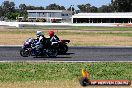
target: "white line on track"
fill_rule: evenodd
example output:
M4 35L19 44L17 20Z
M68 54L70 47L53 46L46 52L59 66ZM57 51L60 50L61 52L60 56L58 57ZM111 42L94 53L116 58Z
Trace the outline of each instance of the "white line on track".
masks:
M16 61L18 60L14 61L10 61L6 60L4 61L0 61L0 63L11 62L34 62L41 63L39 62L52 63L99 63L112 62L116 62L125 63L123 62L128 63L130 63L128 62L132 63L132 61L55 61L41 60L30 60L26 61L22 60Z

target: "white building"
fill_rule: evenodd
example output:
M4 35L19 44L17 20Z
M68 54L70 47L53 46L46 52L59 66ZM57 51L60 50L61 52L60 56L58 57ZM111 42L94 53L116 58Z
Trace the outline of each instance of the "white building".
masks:
M126 12L124 13L82 13L74 14L72 17L72 23L132 23L132 12Z
M40 18L41 19L42 18L46 20L46 22L53 22L53 20L56 20L58 22L71 22L72 12L71 11L63 10L27 10L28 14L28 19L33 20L39 19Z

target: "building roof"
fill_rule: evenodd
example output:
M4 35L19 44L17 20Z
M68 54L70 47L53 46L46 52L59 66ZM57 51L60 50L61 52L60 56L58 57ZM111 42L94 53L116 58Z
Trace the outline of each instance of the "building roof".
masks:
M132 18L132 12L127 12L123 13L119 12L121 13L117 12L119 13L81 13L75 14L71 17L74 18Z
M60 12L58 13L65 12L70 12L71 14L71 11L65 10L27 10L27 12Z

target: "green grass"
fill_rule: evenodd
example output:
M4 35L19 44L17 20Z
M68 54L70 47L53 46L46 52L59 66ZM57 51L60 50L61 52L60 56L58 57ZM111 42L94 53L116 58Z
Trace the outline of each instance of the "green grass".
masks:
M132 29L132 27L91 27L83 26L77 27L75 26L71 27L67 27L63 26L65 27L61 26L25 26L27 27L20 28L8 27L8 29L20 29L24 30L22 29L36 30L40 29L43 30L55 29L60 30L65 30L63 29L68 30L111 30L124 31L131 31Z
M111 35L126 36L130 36L131 38L132 34L131 32L121 32L124 31L132 31L132 28L130 27L69 27L69 29L60 29L62 28L58 29L55 29L56 31L58 30L62 30L61 32L57 32L56 34L61 35L92 35L90 36L97 35L104 35L102 34ZM12 28L14 29L7 28L6 30L2 30L2 32L0 29L0 34L32 34L34 35L37 30L42 30L46 33L43 33L47 35L47 31L49 30L49 27L43 27L37 28L39 27L35 28L37 27L32 27L30 28ZM89 32L83 31L79 32L77 31L80 30L95 30L94 32ZM96 30L102 30L104 31L99 32L97 31L96 33ZM70 32L70 31L71 30L78 30L73 32ZM118 33L114 31L119 31ZM70 30L68 31L64 31L66 30ZM53 29L54 30L54 26ZM107 30L109 31L106 31Z
M76 27L66 27L66 29L75 30L73 29L78 30L120 30L118 31L122 30L126 30L124 31L128 30L126 31L132 30L132 28L130 27L84 27L86 26L82 27L78 27L74 26ZM50 27L38 27L41 29L49 29ZM53 29L57 29L57 27L51 27ZM58 27L58 30L61 30L61 27ZM65 27L64 26L64 28L65 28ZM35 28L34 27L34 29L35 29Z
M97 35L108 35L121 36L129 36L127 37L131 36L130 37L132 36L132 32L117 32L119 33L112 31L114 32L102 32L104 31L100 32L75 32L77 31L73 32L66 32L65 31L61 32L59 34L59 32L56 34L63 35L88 35L92 36Z
M109 32L102 32L104 31L100 32L82 32L84 31L80 32L76 31L72 32L68 31L62 31L60 32L56 32L57 35L86 35L90 36L99 35L108 35L119 36L123 36L132 37L132 33L130 32L121 32L123 31L118 32L118 33L113 31L111 32L107 31ZM10 31L0 31L0 34L30 34L35 35L36 30L14 30ZM47 35L48 35L47 31L45 32L43 33Z
M127 79L132 80L132 63L112 63L35 63L19 62L15 62L13 63L0 63L0 82L16 82L37 81L43 81L47 80L52 81L57 80L55 81L64 80L62 81L71 80L77 80L80 76L81 78L81 69L85 67L89 71L90 75L90 79Z
M92 35L90 36L97 35L104 35L102 34L106 35L104 34L108 35L112 35L123 36L130 36L131 38L132 34L131 32L121 32L124 31L132 31L132 28L130 27L125 27L121 28L123 27L120 28L116 27L118 28L114 27L97 27L99 28L95 27L71 27L68 29L55 29L56 31L59 30L63 30L60 32L56 32L57 35ZM32 34L34 35L37 30L40 30L38 29L40 28L30 28L32 29L28 28L13 28L12 31L9 27L8 29L4 30L1 31L0 29L0 34ZM90 32L83 31L79 32L78 29L83 30L104 30L100 32L97 31L96 33L96 31ZM43 33L47 35L47 31L49 30L49 27L46 27L44 28L41 28L40 29L41 30L42 30L46 33ZM76 31L70 31L71 30L78 30ZM114 31L119 31L118 33ZM110 31L105 31L105 30L109 30ZM69 31L65 31L66 30L67 30ZM47 28L46 30L45 28L46 28ZM16 30L13 30L14 29Z
M104 32L106 33L101 32L103 33L99 33L97 34L104 35L110 35L119 36L123 36L132 37L132 33L130 32L124 32L126 33L118 32L119 33L113 32Z

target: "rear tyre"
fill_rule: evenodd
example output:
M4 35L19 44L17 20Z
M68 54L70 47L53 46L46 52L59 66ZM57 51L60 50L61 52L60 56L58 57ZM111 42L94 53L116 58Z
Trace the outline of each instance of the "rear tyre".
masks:
M66 45L62 45L61 47L60 45L59 54L66 54L68 50L68 46Z
M25 50L26 49L21 49L20 51L20 55L24 57L28 57L30 53L27 49Z
M47 49L47 56L51 58L56 57L58 55L58 51L55 49Z

